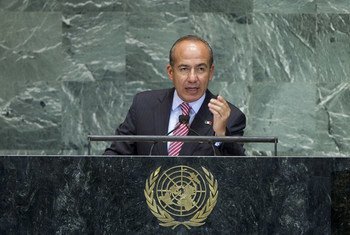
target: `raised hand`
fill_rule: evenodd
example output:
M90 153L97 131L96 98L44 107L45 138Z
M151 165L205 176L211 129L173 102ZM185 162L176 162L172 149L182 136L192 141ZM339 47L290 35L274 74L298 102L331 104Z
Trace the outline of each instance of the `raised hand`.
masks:
M211 99L208 105L209 109L213 115L214 116L213 123L213 129L214 131L216 136L225 136L227 122L230 115L231 110L227 102L223 97L219 95L216 99Z

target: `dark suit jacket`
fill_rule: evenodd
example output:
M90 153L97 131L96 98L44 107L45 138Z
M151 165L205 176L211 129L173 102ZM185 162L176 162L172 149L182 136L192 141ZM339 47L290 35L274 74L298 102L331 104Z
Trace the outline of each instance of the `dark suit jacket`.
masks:
M115 134L118 135L166 135L168 131L168 125L174 92L174 88L170 89L156 90L138 93L135 97L124 122L116 129ZM205 100L195 117L190 128L196 132L190 131L188 135L198 135L194 132L204 136L211 136L215 135L211 125L204 123L208 120L213 121L213 116L208 107L209 100L216 97L207 89ZM152 143L144 142L133 143L123 142L113 142L110 147L106 149L104 154L111 155L149 155ZM245 115L236 107L230 104L231 112L229 119L226 132L227 137L232 135L242 136L246 123ZM201 143L185 142L181 150L179 155L195 156L214 155L212 145L205 143ZM215 147L217 155L244 155L245 150L241 144L225 142L227 143L221 143L220 147ZM160 143L154 145L151 155L168 155L167 148L167 143Z

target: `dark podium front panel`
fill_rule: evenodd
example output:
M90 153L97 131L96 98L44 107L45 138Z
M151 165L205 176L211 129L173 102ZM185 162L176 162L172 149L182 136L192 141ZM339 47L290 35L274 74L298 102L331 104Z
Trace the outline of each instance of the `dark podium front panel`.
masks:
M349 197L350 187L350 158L294 157L149 157L72 156L1 156L0 161L0 217L0 234L85 234L89 233L124 234L259 234L342 234L350 229Z

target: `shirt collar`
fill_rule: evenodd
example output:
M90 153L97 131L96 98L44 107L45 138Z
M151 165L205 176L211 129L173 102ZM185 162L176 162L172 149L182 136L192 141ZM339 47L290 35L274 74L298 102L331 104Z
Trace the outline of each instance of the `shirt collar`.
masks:
M192 110L196 113L198 112L205 98L206 93L204 93L201 98L193 102L190 102L189 104ZM177 108L184 102L178 95L177 91L175 89L173 100L172 107L172 111L173 111Z

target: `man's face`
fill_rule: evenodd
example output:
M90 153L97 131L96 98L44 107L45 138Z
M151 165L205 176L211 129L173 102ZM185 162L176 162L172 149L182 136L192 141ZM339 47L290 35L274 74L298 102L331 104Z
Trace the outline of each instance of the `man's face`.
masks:
M192 102L198 100L205 92L208 86L209 81L212 80L214 69L214 65L209 65L210 54L209 50L205 44L199 41L185 41L187 40L181 42L175 46L173 55L174 61L174 65L172 66L168 63L167 70L169 78L173 83L178 94L181 99L186 102Z

